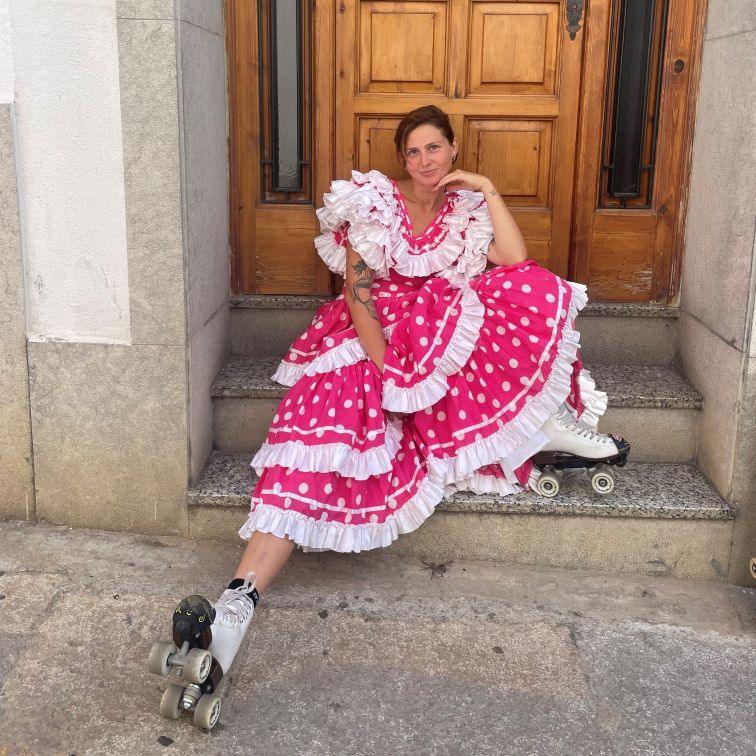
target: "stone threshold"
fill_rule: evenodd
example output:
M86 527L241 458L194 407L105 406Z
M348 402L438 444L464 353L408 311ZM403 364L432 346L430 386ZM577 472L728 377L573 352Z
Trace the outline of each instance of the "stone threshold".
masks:
M661 366L635 366L591 365L589 368L598 388L608 394L610 407L694 409L701 409L703 402L702 397L673 367ZM288 389L270 380L281 358L276 357L232 356L217 377L213 385L211 394L213 398L261 398L274 399L283 397Z
M230 305L232 309L276 309L299 310L314 310L334 297L311 295L237 295L230 298ZM580 315L587 316L646 318L679 318L679 308L661 304L643 302L637 303L619 303L589 302Z
M631 463L616 471L616 489L609 495L600 495L593 492L585 471L566 471L561 494L553 499L545 499L529 489L516 496L501 497L496 495L459 492L444 500L438 507L439 511L516 514L581 515L611 517L730 520L735 518L736 508L723 500L698 469L690 465L642 463ZM251 454L214 451L209 459L204 475L198 484L188 492L188 505L196 507L229 507L248 508L250 494L258 478L250 466Z

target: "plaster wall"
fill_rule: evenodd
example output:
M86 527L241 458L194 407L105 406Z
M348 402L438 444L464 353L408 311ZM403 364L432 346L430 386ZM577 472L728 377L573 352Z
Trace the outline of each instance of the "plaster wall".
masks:
M682 371L704 396L696 462L721 493L737 505L738 515L734 525L729 581L748 584L747 563L756 545L756 486L752 461L756 456L756 429L752 420L756 414L756 373L752 336L754 289L756 209L752 201L756 193L756 114L751 93L756 90L756 6L748 0L709 0L692 162L683 266L677 361Z
M38 341L57 340L73 342L129 343L130 330L126 222L115 0L89 0L85 3L68 0L10 0L11 24L16 93L15 128L21 226L24 251L28 337Z
M10 11L10 0L0 0L0 104L5 104L13 102L14 96L14 70L11 40Z

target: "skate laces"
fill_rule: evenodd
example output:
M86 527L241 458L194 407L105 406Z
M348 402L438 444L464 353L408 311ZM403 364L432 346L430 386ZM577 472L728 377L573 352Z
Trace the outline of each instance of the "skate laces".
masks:
M557 422L574 435L592 442L598 442L607 445L614 444L610 436L596 432L581 423L574 417L570 411L566 409L562 409L556 416Z
M245 583L237 588L225 590L215 605L216 615L216 621L220 620L224 624L230 627L236 627L244 624L250 618L254 611L254 602L248 594L255 588L257 574L251 571L244 577Z

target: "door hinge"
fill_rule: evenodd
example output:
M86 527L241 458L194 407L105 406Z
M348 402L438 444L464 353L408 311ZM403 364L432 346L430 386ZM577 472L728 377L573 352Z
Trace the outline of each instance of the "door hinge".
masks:
M581 19L584 6L583 0L567 0L566 8L567 20L568 22L566 27L570 34L570 39L574 41L577 33L581 27L579 23Z

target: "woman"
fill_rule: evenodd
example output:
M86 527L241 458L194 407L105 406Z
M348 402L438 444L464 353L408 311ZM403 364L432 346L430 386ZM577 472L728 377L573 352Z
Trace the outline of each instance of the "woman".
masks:
M410 178L395 183L376 171L335 182L318 214L323 234L314 240L319 254L333 272L346 276L342 295L321 307L307 331L295 341L273 378L291 388L278 409L266 441L252 461L260 477L252 495L252 511L239 534L250 541L233 580L212 610L202 598L213 620L211 653L227 672L251 619L257 601L297 545L306 550L360 551L388 545L401 534L418 528L444 496L456 490L510 494L536 482L541 473L531 460L536 453L556 449L594 460L625 460L629 447L623 440L592 432L607 403L581 365L573 319L586 302L585 287L564 281L528 259L523 237L490 179L453 168L459 149L447 116L434 106L417 109L404 118L396 131L397 154ZM195 644L202 628L186 618L186 599L175 618L176 635ZM498 266L484 273L488 261Z

